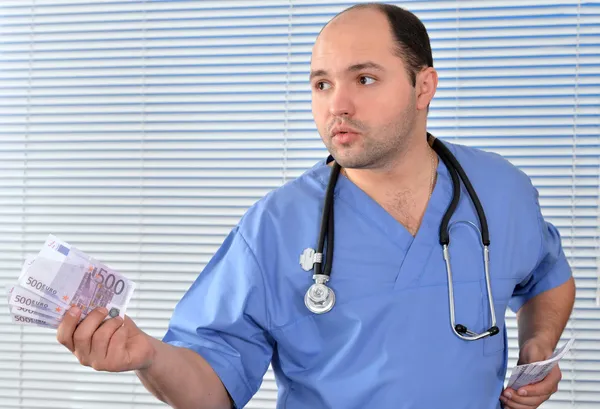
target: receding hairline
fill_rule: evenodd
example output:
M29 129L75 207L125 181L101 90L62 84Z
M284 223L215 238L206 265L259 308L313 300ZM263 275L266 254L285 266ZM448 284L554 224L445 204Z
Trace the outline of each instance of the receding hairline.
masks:
M316 44L320 36L327 27L333 22L348 12L356 10L360 10L369 9L378 11L385 19L385 21L388 26L388 30L391 36L393 42L393 35L392 28L385 12L380 3L374 3L362 3L356 4L348 8L343 10L330 19L321 29L318 34L315 40L314 44ZM397 54L393 45L391 51L395 54ZM308 79L312 79L315 76L311 73ZM310 62L312 65L312 52L310 58ZM357 63L357 65L361 63Z
M341 11L333 17L322 27L317 36L315 42L316 42L323 31L333 22L339 19L343 15L351 11L362 10L373 10L378 11L382 16L387 17L381 3L369 3L364 3L356 4L352 6ZM387 22L389 27L389 23L386 17L386 22Z

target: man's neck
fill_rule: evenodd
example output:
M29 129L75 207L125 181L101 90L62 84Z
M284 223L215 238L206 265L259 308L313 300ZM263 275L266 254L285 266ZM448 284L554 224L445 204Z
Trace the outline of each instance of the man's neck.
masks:
M415 235L420 225L435 182L437 163L437 157L424 137L419 143L409 143L409 148L404 150L393 162L380 169L343 169L342 171L345 176L385 209L397 220L407 228L411 234Z

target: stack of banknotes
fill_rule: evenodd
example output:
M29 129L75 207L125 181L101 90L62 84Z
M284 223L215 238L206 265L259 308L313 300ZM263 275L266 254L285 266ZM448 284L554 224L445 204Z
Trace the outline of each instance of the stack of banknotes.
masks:
M25 260L16 284L7 286L8 304L13 322L26 325L31 325L57 329L66 311L74 305L82 310L81 320L96 307L105 307L108 311L108 318L124 315L135 288L135 283L98 261L53 235L49 235L42 248L36 256L30 256Z

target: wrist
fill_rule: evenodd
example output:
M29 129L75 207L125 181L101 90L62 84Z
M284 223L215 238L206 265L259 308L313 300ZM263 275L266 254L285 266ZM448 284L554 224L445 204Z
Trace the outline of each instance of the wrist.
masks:
M537 347L542 349L547 350L553 351L555 347L557 340L553 340L555 338L546 334L539 333L528 338L522 341L520 347L521 348L527 347L529 345L537 345Z
M555 343L547 337L541 336L535 336L523 342L520 347L519 354L519 364L523 364L541 361L548 359L553 354L555 346Z
M148 372L156 366L157 357L159 353L159 349L162 343L163 342L149 335L144 333L143 336L145 336L147 340L148 346L149 346L147 356L140 368L138 369L139 371Z

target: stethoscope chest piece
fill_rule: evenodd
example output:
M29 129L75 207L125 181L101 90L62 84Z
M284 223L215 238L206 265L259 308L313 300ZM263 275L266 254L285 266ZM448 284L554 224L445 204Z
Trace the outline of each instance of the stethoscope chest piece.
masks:
M315 276L315 283L310 286L305 295L304 300L306 306L312 313L319 314L326 313L332 309L335 303L335 294L332 289L325 285L325 283L329 277L325 275L318 276Z

